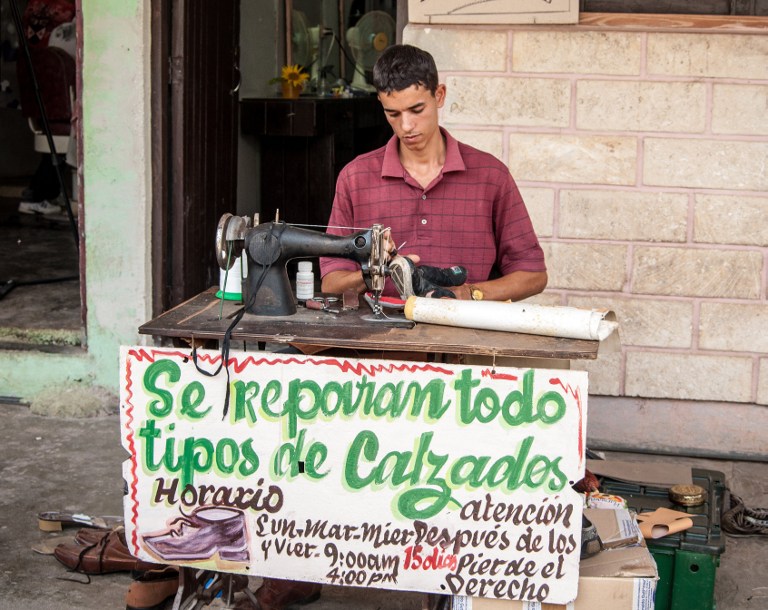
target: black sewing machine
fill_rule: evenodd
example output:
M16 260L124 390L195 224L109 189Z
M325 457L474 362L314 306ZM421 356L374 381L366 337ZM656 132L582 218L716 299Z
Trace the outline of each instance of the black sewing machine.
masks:
M220 220L216 234L216 249L217 261L221 270L231 268L235 259L245 252L248 268L248 274L243 296L246 313L267 316L288 316L296 313L297 309L286 267L288 261L296 258L315 257L339 257L353 260L360 264L366 285L374 296L373 312L376 317L381 314L379 299L384 287L387 255L384 245L384 226L376 224L371 229L361 230L346 236L334 236L276 221L253 225L251 218L225 214Z

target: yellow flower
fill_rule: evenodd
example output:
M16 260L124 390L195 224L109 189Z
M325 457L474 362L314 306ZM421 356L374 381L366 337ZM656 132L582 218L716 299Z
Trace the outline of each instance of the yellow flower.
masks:
M293 65L287 65L282 67L281 78L282 81L290 84L295 87L302 87L304 83L309 79L309 75L301 69L297 63Z

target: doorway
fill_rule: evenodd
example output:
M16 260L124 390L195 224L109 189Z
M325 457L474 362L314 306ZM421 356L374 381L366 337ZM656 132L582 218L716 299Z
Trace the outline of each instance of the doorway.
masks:
M75 127L71 120L76 106L76 7L74 0L60 6L54 18L27 8L27 0L0 0L0 122L2 126L0 133L0 347L7 349L42 349L49 351L80 349L84 342L84 316L79 252L80 236L77 226L78 202L76 168L79 164L73 136ZM23 45L16 19L23 19L22 30L28 45ZM26 36L26 25L34 24L34 36ZM45 109L44 118L37 102L38 95ZM51 154L51 143L57 155ZM54 137L45 137L48 130Z
M219 272L214 253L215 229L222 215L233 210L236 204L239 60L239 0L223 0L214 3L207 0L154 0L152 13L153 143L152 262L154 291L153 306L155 315L218 283Z
M219 281L213 246L216 225L222 214L235 206L237 113L237 57L240 2L233 0L211 3L204 0L152 0L153 98L153 226L152 263L154 284L153 307L156 313L167 309ZM51 351L82 350L86 344L84 294L84 259L80 255L66 214L20 213L20 206L41 158L21 107L15 64L21 57L18 32L6 26L13 24L13 2L23 15L28 0L0 0L2 23L2 78L3 84L0 111L3 127L0 134L0 227L0 348ZM83 203L73 182L68 188L76 216L83 217ZM83 32L80 22L75 31ZM65 169L67 179L73 173Z

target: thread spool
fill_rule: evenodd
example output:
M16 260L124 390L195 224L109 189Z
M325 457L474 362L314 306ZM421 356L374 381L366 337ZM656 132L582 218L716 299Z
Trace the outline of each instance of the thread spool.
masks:
M242 256L234 259L232 267L228 270L220 269L219 290L216 294L216 298L222 298L225 300L242 301L242 285L244 280L247 276L247 267L244 263Z

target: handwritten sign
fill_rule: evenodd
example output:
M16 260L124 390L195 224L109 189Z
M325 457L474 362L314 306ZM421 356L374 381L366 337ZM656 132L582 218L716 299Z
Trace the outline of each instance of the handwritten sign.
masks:
M441 24L520 24L543 23L578 23L578 0L409 0L408 11L409 22L414 23Z
M124 463L126 535L132 553L149 561L223 571L346 585L564 603L576 597L580 548L581 501L570 485L583 476L587 397L586 373L577 371L524 369L279 355L263 352L231 354L226 370L217 351L198 351L195 362L186 350L123 347L121 351L121 438L130 458Z

